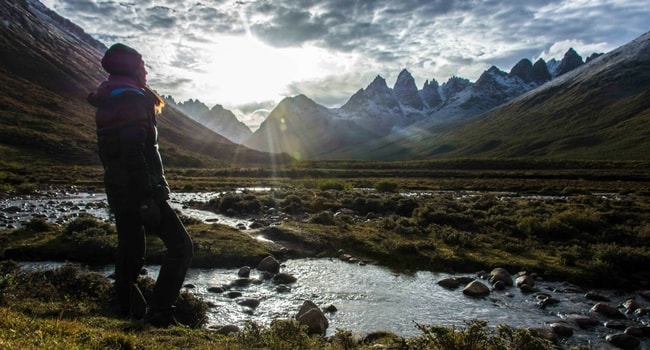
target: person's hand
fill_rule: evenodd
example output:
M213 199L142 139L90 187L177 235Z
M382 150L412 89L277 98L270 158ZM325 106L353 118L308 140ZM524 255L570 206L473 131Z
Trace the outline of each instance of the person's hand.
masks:
M157 227L160 223L161 217L160 208L153 199L149 199L144 201L140 205L140 214L141 220L144 226L148 228Z

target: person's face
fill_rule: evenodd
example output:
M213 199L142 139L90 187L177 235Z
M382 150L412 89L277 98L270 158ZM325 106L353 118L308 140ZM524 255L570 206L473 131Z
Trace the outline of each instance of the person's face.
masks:
M146 85L146 80L147 72L144 63L144 61L141 61L138 71L136 72L138 81L144 86Z

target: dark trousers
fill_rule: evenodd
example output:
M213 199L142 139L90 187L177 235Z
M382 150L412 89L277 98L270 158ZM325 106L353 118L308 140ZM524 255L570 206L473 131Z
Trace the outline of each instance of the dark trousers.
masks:
M153 294L148 303L151 310L169 310L178 297L193 255L193 245L191 239L182 223L170 205L166 201L160 203L161 219L159 227L147 227L146 231L155 234L160 237L167 249L154 289ZM115 268L115 284L121 311L125 316L131 314L130 306L131 300L132 286L136 281L144 264L146 247L145 229L142 223L139 212L115 210L115 216L118 239L117 257Z

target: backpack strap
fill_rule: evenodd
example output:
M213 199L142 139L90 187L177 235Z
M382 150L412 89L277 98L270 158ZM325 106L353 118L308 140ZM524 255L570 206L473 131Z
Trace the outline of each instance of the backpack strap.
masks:
M135 93L142 96L146 96L145 92L140 89L133 87L122 87L124 88L119 88L115 89L110 92L109 97L115 97L124 93Z

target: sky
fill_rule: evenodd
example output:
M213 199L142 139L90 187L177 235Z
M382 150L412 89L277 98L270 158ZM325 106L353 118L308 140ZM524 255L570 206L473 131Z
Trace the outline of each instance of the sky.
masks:
M75 23L107 47L119 41L141 52L147 65L149 85L161 94L170 95L178 102L196 98L210 107L219 104L232 111L253 130L283 98L303 94L320 104L330 108L341 107L357 90L367 87L378 74L392 87L401 70L406 69L412 74L418 87L434 79L441 84L454 75L474 81L492 65L508 72L520 59L561 59L568 48L573 48L584 58L595 52L605 53L629 42L650 29L650 10L645 0L325 0L42 0L46 6Z

